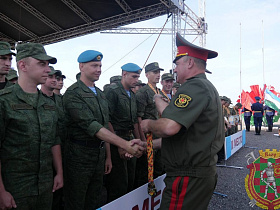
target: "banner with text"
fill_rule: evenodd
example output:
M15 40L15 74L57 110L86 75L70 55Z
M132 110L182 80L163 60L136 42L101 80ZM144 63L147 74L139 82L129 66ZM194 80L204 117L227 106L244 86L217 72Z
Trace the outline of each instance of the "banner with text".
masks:
M157 195L153 197L150 196L147 191L148 184L146 184L123 196L113 201L98 209L99 210L114 210L118 209L127 210L144 210L142 209L148 210L159 209L163 190L165 187L164 181L163 181L166 175L165 174L161 176L154 180L157 191Z
M230 157L236 152L243 146L245 145L246 141L246 131L244 130L242 130L230 136L226 137L225 138L225 142L224 146L225 150L225 160L226 160Z

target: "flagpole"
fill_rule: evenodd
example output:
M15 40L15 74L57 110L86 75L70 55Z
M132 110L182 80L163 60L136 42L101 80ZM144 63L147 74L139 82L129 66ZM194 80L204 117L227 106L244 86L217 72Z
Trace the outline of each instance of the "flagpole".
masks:
M262 21L262 50L263 64L263 83L265 86L265 76L264 61L264 34L263 23L263 19Z
M240 102L242 105L242 96L241 98L242 94L242 75L241 60L241 51L242 53L241 48L241 21L240 23ZM242 115L240 113L241 118L240 116L241 127L241 131L242 129Z

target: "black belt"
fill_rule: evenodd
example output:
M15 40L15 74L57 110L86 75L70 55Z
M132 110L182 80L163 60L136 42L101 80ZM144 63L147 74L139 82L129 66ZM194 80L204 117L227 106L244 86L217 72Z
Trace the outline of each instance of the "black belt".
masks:
M119 136L126 135L132 135L133 134L133 130L119 130L115 131L115 134Z
M71 143L72 141L75 145L76 144L90 148L103 148L105 142L100 140L88 140L90 141L84 140L86 141L81 140L77 140L71 139Z

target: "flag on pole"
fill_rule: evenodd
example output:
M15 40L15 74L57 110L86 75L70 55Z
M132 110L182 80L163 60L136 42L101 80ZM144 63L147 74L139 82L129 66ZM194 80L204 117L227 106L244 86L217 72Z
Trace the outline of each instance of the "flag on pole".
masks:
M280 98L279 98L269 90L266 87L265 92L265 105L266 105L271 108L277 111L278 113L280 109Z
M244 107L249 110L251 110L251 102L249 94L243 90L241 94L241 99L243 107Z

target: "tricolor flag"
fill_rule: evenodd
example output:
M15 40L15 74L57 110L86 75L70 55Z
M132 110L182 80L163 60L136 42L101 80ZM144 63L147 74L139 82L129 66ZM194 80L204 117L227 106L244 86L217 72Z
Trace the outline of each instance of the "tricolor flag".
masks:
M280 98L279 98L269 90L266 87L265 92L265 101L264 99L265 105L266 105L275 110L278 112L279 112L280 108Z

